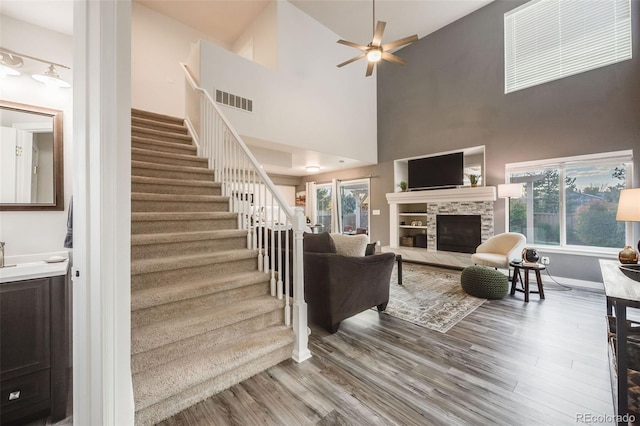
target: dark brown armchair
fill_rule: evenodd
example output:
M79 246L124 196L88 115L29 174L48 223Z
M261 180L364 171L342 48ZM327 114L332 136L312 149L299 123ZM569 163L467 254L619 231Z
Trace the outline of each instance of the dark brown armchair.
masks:
M337 332L341 321L372 307L376 306L379 311L384 311L389 299L389 291L390 279L396 256L392 253L386 253L359 257L345 256L337 254L330 248L322 247L321 249L305 235L304 271L305 279L305 299L307 303L310 322L321 326L331 333Z

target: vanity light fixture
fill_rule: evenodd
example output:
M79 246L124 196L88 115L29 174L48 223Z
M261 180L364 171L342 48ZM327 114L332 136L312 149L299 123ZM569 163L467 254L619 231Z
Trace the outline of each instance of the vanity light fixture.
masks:
M305 167L306 171L310 173L315 173L320 171L320 167L319 166L309 165Z
M9 53L0 52L0 77L11 76L17 76L21 74L16 68L20 68L23 64L23 60L18 56L13 55Z
M40 74L36 74L32 75L34 79L44 84L48 87L59 88L68 88L72 86L69 83L61 79L54 65L50 64L48 68L44 73Z
M72 86L69 83L60 78L56 67L61 68L70 69L69 67L64 65L45 60L31 56L19 53L6 49L0 47L0 76L10 75L15 76L20 75L20 72L15 69L23 66L23 58L38 62L40 62L48 65L47 70L41 74L33 74L32 77L36 80L44 84L48 87L53 87L68 88Z

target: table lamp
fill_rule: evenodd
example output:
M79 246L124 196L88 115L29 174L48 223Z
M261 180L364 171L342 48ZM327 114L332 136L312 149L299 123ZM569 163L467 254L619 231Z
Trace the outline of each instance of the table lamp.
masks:
M619 199L616 220L621 221L629 221L640 222L640 188L635 188L633 189L625 189L621 191ZM622 258L623 252L631 250L635 253L635 252L631 247L627 246L620 253L619 257L622 263ZM637 252L635 255L635 261L629 263L637 263ZM640 240L638 243L638 249L640 252Z

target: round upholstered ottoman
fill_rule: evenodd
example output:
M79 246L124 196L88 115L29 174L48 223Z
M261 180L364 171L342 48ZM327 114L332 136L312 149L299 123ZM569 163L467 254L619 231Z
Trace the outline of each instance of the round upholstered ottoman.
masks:
M508 277L494 269L475 265L467 267L462 271L461 278L461 285L464 291L472 296L489 299L502 299L508 293L509 287Z

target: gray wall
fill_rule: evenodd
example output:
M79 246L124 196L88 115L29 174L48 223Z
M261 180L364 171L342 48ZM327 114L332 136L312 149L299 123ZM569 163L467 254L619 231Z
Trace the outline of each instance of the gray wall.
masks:
M479 145L486 145L486 159L485 184L490 185L504 183L504 163L552 158L627 149L634 149L634 186L640 185L640 1L632 0L633 27L633 59L577 75L504 95L503 17L505 12L525 2L498 0L397 52L409 62L403 67L383 62L378 68L378 148L380 185L376 185L375 191L393 192L393 169L383 165L396 159L428 154ZM597 260L593 257L584 257L549 254L552 261L550 268L554 275L594 281L601 281ZM496 202L495 232L504 232L504 204ZM376 200L385 196L381 193L374 192ZM637 225L634 239L640 238Z

